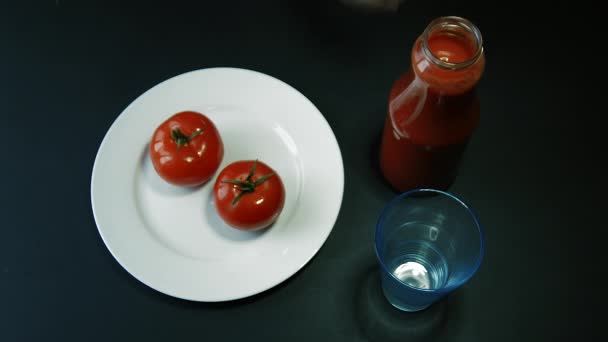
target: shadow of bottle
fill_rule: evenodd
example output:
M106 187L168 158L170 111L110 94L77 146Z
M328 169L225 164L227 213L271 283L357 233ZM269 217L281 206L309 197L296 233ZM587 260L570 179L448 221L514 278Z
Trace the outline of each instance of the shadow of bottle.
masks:
M367 269L360 279L360 286L355 297L357 323L363 335L371 341L434 341L449 332L453 334L458 326L461 296L458 291L440 300L424 310L416 312L406 312L398 310L387 301L382 291L378 266L374 266Z

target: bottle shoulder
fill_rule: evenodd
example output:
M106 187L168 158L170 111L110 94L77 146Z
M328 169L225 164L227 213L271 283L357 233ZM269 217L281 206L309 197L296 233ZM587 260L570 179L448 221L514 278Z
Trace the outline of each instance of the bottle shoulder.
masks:
M480 102L474 87L463 93L456 95L443 93L432 87L418 77L411 68L395 81L389 95L388 104L388 118L393 127L395 133L416 143L428 145L442 145L460 142L467 139L472 133L478 123L480 114Z

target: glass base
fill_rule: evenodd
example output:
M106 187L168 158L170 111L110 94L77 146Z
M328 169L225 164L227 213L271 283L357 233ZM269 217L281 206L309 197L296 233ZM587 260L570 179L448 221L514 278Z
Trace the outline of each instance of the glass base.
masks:
M383 292L385 297L390 304L397 309L401 311L410 312L414 312L421 311L429 307L432 303L427 304L423 305L413 305L409 304L402 300L394 296L393 296L389 293L383 288Z

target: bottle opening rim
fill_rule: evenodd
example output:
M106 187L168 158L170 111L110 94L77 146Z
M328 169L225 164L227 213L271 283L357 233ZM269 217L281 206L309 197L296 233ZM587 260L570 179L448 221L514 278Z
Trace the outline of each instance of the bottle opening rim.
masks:
M432 63L448 70L460 70L470 66L479 60L483 53L483 39L480 31L474 24L465 18L454 16L448 16L435 19L429 24L423 33L422 40L422 52ZM451 31L454 32L459 31L469 35L475 44L475 50L471 58L461 62L450 62L442 59L435 55L430 49L428 43L430 37L437 30Z

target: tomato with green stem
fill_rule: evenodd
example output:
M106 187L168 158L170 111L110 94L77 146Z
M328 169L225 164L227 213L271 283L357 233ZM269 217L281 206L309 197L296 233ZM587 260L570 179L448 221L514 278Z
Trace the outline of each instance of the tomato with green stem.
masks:
M268 227L276 220L283 208L285 200L285 191L283 183L279 175L269 165L257 160L244 160L231 163L221 171L216 180L213 192L214 204L219 215L228 225L241 230L256 230Z
M208 181L218 169L223 157L224 150L222 141L218 131L213 122L203 114L192 111L184 111L173 115L165 121L155 130L150 143L149 152L152 163L159 176L169 183L180 186L198 186Z

